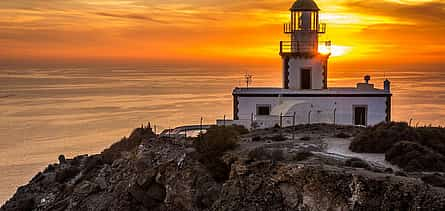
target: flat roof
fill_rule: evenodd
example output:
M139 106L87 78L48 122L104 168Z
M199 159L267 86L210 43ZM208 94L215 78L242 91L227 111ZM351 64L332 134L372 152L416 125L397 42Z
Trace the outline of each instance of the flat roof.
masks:
M380 89L362 89L351 87L340 87L324 89L295 90L291 89L275 88L260 87L246 88L238 88L238 87L233 90L233 95L284 95L282 96L291 95L309 95L307 96L313 95L317 96L318 95L382 95L391 96L391 92Z

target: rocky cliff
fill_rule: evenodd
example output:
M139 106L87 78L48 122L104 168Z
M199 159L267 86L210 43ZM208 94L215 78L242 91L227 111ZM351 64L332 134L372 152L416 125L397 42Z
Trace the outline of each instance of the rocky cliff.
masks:
M49 165L43 172L39 173L25 186L18 188L17 192L0 210L167 210L416 210L420 209L433 210L445 210L445 189L440 187L427 184L416 176L379 167L359 159L348 159L324 153L325 138L332 136L331 132L320 126L295 131L296 135L292 136L292 130L287 129L283 131L276 129L258 131L241 136L237 147L226 151L218 156L224 168L217 169L219 174L227 174L218 177L214 168L210 168L206 160L194 146L188 142L158 139L149 128L136 129L129 138L125 138L99 155L87 156L79 156L73 159L66 159L61 155L58 164ZM344 129L343 133L352 133L351 129Z

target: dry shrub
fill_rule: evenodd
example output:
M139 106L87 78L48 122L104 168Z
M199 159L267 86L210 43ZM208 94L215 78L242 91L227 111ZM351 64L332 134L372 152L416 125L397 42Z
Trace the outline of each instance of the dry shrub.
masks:
M384 153L392 147L396 143L403 140L409 141L413 141L417 139L417 135L414 128L409 127L407 123L394 123L386 124L382 123L364 130L355 137L350 145L350 149L355 152L368 153Z
M227 165L221 158L224 153L229 150L235 149L238 145L240 132L244 131L239 127L234 127L230 126L228 127L213 127L208 129L206 133L196 138L194 142L194 146L197 152L198 159L208 170L216 181L222 182L228 179L230 171L230 166Z
M281 135L277 135L272 137L271 136L271 140L274 142L282 142L287 140L287 138L285 136Z
M294 155L293 160L298 161L302 161L307 159L312 156L314 156L312 155L314 154L309 151L300 151L302 152L298 152Z
M394 145L391 149L386 152L386 160L390 161L391 163L399 166L407 171L445 171L445 156L442 155L425 146L423 146L417 143L411 142L402 141Z
M264 147L259 147L249 152L248 157L250 161L260 161L267 160L278 161L282 161L286 159L284 155L284 154L283 150L279 149L268 149Z
M408 171L445 171L445 128L429 127L414 128L409 127L407 123L396 123L394 122L389 124L381 124L365 129L357 136L353 140L350 146L350 149L355 152L382 153L386 153L386 160L394 164L398 165L402 168Z

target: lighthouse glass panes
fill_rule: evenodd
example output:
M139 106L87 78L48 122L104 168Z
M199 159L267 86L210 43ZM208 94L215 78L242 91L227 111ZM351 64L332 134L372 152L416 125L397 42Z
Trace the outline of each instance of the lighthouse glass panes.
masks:
M293 11L291 14L291 32L300 31L318 31L318 12L314 11Z

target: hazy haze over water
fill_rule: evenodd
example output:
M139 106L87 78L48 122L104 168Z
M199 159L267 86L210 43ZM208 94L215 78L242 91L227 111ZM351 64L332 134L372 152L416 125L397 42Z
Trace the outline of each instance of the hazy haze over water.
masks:
M88 68L0 68L0 204L10 197L19 185L23 185L34 175L49 163L55 162L58 154L64 154L69 157L80 154L97 153L122 137L128 135L132 129L150 121L158 126L159 130L185 124L197 124L202 115L206 123L214 123L215 118L221 118L225 115L232 118L232 100L231 91L236 86L245 86L241 81L246 70L254 74L254 86L281 86L281 75L280 68L225 67L217 66L174 66L153 65L144 67L130 68L126 67ZM362 79L364 74L371 74L377 87L382 88L385 73L392 80L393 100L393 120L408 121L411 117L415 123L440 125L445 125L445 73L438 68L422 72L414 68L401 71L380 70L380 72L367 70L354 71L350 70L339 71L330 69L329 86L353 86Z

